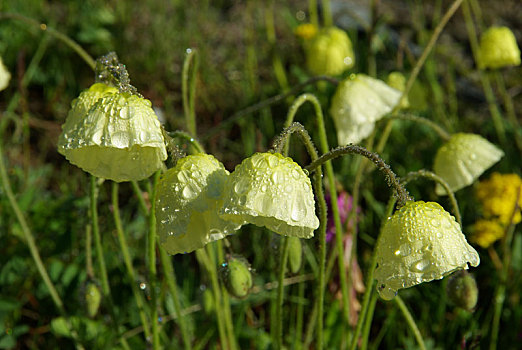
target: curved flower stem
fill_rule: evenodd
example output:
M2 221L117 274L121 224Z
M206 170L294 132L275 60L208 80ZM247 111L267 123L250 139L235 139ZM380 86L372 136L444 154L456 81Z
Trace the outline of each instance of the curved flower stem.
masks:
M151 340L150 337L151 335L149 323L146 316L143 298L138 289L135 272L132 265L132 262L123 230L120 216L118 198L118 192L119 184L113 181L112 190L112 197L113 215L115 223L118 239L127 271L128 278L129 278L133 295L138 308L139 315L144 331L147 342Z
M364 294L361 308L355 331L352 340L349 350L355 350L357 346L358 339L362 329L365 322L365 317L371 317L374 315L370 315L369 307L370 303L370 297L374 290L373 276L377 263L376 247L380 236L380 233L375 245L372 253L372 257L368 269L367 273L366 284L367 288ZM384 217L386 218L392 215L393 209L395 205L396 200L393 196L389 201L387 207L386 212Z
M335 85L339 84L339 80L337 78L326 76L317 76L311 78L304 82L296 85L288 91L266 99L244 109L237 112L207 132L202 138L203 140L207 140L221 130L230 126L237 122L238 120L262 109L277 103L285 99L290 96L294 95L300 91L305 87L320 81L325 81Z
M463 1L464 0L455 0L443 16L434 30L432 35L429 41L419 59L416 63L409 78L406 83L405 88L401 95L400 102L407 96L423 66L434 47L441 33L448 22L455 13ZM385 127L385 128L376 149L377 153L381 153L384 148L391 130L392 121L389 121ZM398 111L400 104L399 102L391 113L394 114Z
M397 295L394 299L395 302L399 308L406 320L408 325L413 333L414 336L421 350L426 350L426 348L421 334L416 324L416 323L408 309L401 298Z
M319 231L319 273L317 291L317 313L318 317L317 326L317 342L316 347L321 349L323 345L323 319L324 299L325 277L326 253L326 225L327 215L326 202L324 196L322 177L322 169L319 167L313 179L313 183L318 203L320 224ZM309 135L305 128L300 123L293 123L283 131L279 137L274 143L274 149L279 150L284 149L287 144L287 140L293 132L297 132L306 148L312 160L318 159L317 152ZM288 121L293 119L292 109L290 109ZM276 307L281 308L283 303L277 303ZM279 282L282 283L281 274ZM281 318L277 322L282 323ZM295 114L295 109L293 113Z
M408 173L407 175L401 178L401 183L405 186L409 182L416 179L423 177L434 181L440 184L445 190L447 194L451 204L453 208L453 212L458 223L462 228L462 221L458 203L456 198L446 181L434 173L433 172L421 169L417 171Z
M391 169L389 165L384 162L380 156L376 153L368 151L367 149L361 146L353 145L348 145L346 146L342 146L332 150L311 163L305 169L311 172L324 163L334 158L347 154L359 154L371 160L378 168L384 174L387 184L395 190L397 195L398 205L399 207L403 206L405 202L412 199L405 188L398 180L395 174Z
M344 256L343 252L344 248L342 237L342 226L339 213L337 193L336 188L334 171L331 162L326 162L325 167L325 171L327 176L331 201L332 213L334 221L336 236L336 246L338 257L338 265L343 305L344 317L347 325L349 322L349 291L347 277L346 267L342 257ZM285 126L289 127L293 121L299 107L306 102L310 102L313 106L315 111L320 142L321 151L327 154L329 148L323 114L320 103L316 97L312 94L306 93L298 96L289 110ZM321 261L321 265L324 270L325 261ZM322 318L322 312L318 315ZM312 161L317 160L312 157ZM323 243L326 245L326 241Z
M157 303L156 286L157 274L156 261L156 220L155 215L156 207L157 185L160 174L160 171L156 171L153 177L152 191L150 200L151 204L149 215L148 255L149 281L150 289L151 315L153 349L157 350L161 348L159 335Z
M477 68L488 106L493 122L494 127L501 145L505 146L506 144L505 132L503 124L501 112L497 104L495 96L488 76L482 68ZM462 10L470 44L475 62L479 63L479 47L475 25L471 13L468 1L465 1L463 5Z
M383 118L383 120L394 120L396 119L412 121L418 123L423 124L429 127L435 131L444 141L448 141L451 136L445 129L441 127L436 123L426 118L406 113L396 113L398 114L391 115L387 117Z
M78 334L71 324L62 300L57 292L55 287L49 276L40 256L34 237L24 216L17 203L10 184L5 165L2 146L0 144L0 174L2 185L7 196L9 203L13 210L22 229L22 232L38 271L44 282L50 294L53 301L59 312L64 318L68 329L77 349L84 349L83 345L79 343Z
M0 13L0 20L5 19L12 19L21 21L32 26L48 33L63 42L72 49L94 70L95 66L95 62L93 58L78 44L73 40L67 36L58 31L53 28L49 27L44 23L41 23L31 18L15 13Z
M196 135L196 128L195 105L196 77L199 64L199 56L196 49L187 49L187 54L183 65L182 76L182 93L183 107L188 130L191 135ZM191 64L193 62L192 70L190 70Z
M176 320L180 328L185 350L191 349L191 339L185 321L185 317L181 311L181 304L178 296L179 292L177 286L175 274L171 261L168 255L164 249L159 245L160 256L161 262L163 267L166 280L173 302L174 306L174 310L176 314Z
M280 256L278 276L277 296L276 307L276 324L275 339L276 349L283 350L283 317L282 313L284 294L284 284L283 284L286 268L288 257L288 245L289 247L288 237L281 237L280 246L281 247Z

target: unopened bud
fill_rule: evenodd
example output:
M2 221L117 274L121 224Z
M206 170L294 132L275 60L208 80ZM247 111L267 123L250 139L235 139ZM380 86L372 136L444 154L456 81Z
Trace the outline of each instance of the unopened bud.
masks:
M478 288L475 280L472 275L465 271L458 271L448 282L447 289L447 293L450 299L455 305L464 309L468 311L472 311L476 305L478 300Z
M253 284L250 266L248 262L243 257L229 257L226 263L223 263L220 272L221 278L230 294L238 298L243 298L247 296Z
M85 297L88 315L92 318L96 316L100 305L102 296L98 286L95 283L89 282L86 287Z
M302 262L302 244L300 239L296 237L287 237L288 241L288 266L290 274L297 274L301 268Z

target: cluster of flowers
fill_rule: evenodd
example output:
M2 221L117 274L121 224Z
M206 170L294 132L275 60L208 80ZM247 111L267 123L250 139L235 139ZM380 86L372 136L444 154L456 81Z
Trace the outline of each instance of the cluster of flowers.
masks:
M482 206L482 211L483 219L478 220L474 225L473 229L474 233L471 240L482 247L487 248L499 239L503 238L508 226L521 222L522 217L521 213L522 203L522 179L516 174L507 174L493 173L489 179L479 182L476 191L476 195Z

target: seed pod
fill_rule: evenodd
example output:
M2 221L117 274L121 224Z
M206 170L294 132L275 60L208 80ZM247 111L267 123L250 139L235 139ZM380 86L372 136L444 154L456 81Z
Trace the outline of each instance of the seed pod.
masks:
M351 143L358 143L370 135L374 128L375 122L391 111L398 104L401 92L389 86L380 80L372 78L363 74L353 74L339 84L331 102L330 112L333 118L337 132L338 141L339 145L345 145Z
M85 292L85 297L88 315L92 318L96 316L101 302L102 296L98 286L94 283L88 281Z
M477 303L478 299L478 288L475 280L471 274L466 271L460 271L454 274L448 282L447 287L447 293L449 298L455 305L468 311L472 311L475 307Z
M238 298L243 298L247 296L253 285L252 275L249 263L243 257L229 257L227 262L223 264L220 269L220 276L227 289L230 294Z
M481 174L501 159L504 154L504 152L494 145L479 135L463 133L458 133L451 136L450 140L440 147L436 154L433 167L435 173L446 181L453 192L472 184ZM438 183L435 190L438 195L446 195L445 189Z
M242 162L227 179L224 191L224 202L220 214L222 218L239 224L251 223L260 226L264 226L278 234L303 238L312 238L314 230L319 227L319 220L315 213L315 202L310 180L301 167L290 158L277 153L257 153Z
M375 271L378 291L382 298L388 300L393 298L399 289L442 278L457 270L468 268L468 263L472 266L477 266L480 262L479 256L475 249L468 244L464 235L455 219L436 202L410 201L388 218L384 225L376 248L377 260L378 265Z
M521 64L520 51L513 33L508 27L491 27L481 36L478 57L478 64L480 68L489 68L494 69L509 66L517 66Z
M288 264L289 270L291 274L297 274L301 268L302 264L302 243L300 239L296 237L287 237L288 241Z

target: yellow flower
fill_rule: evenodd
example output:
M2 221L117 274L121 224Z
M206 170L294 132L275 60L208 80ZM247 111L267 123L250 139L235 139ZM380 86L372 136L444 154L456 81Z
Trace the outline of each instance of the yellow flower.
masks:
M518 197L517 210L513 218L513 223L516 224L520 222L522 218L520 207L522 207L522 179L516 174L507 174L494 173L488 180L480 181L477 187L476 195L482 205L485 218L491 218L497 220L504 226L511 224L510 220Z
M504 227L498 222L493 220L478 220L473 226L473 234L470 239L470 241L477 244L483 248L487 248L499 239L503 238L505 231Z
M317 33L318 30L316 26L310 23L306 23L299 25L294 31L295 35L303 39L310 39L314 37Z

